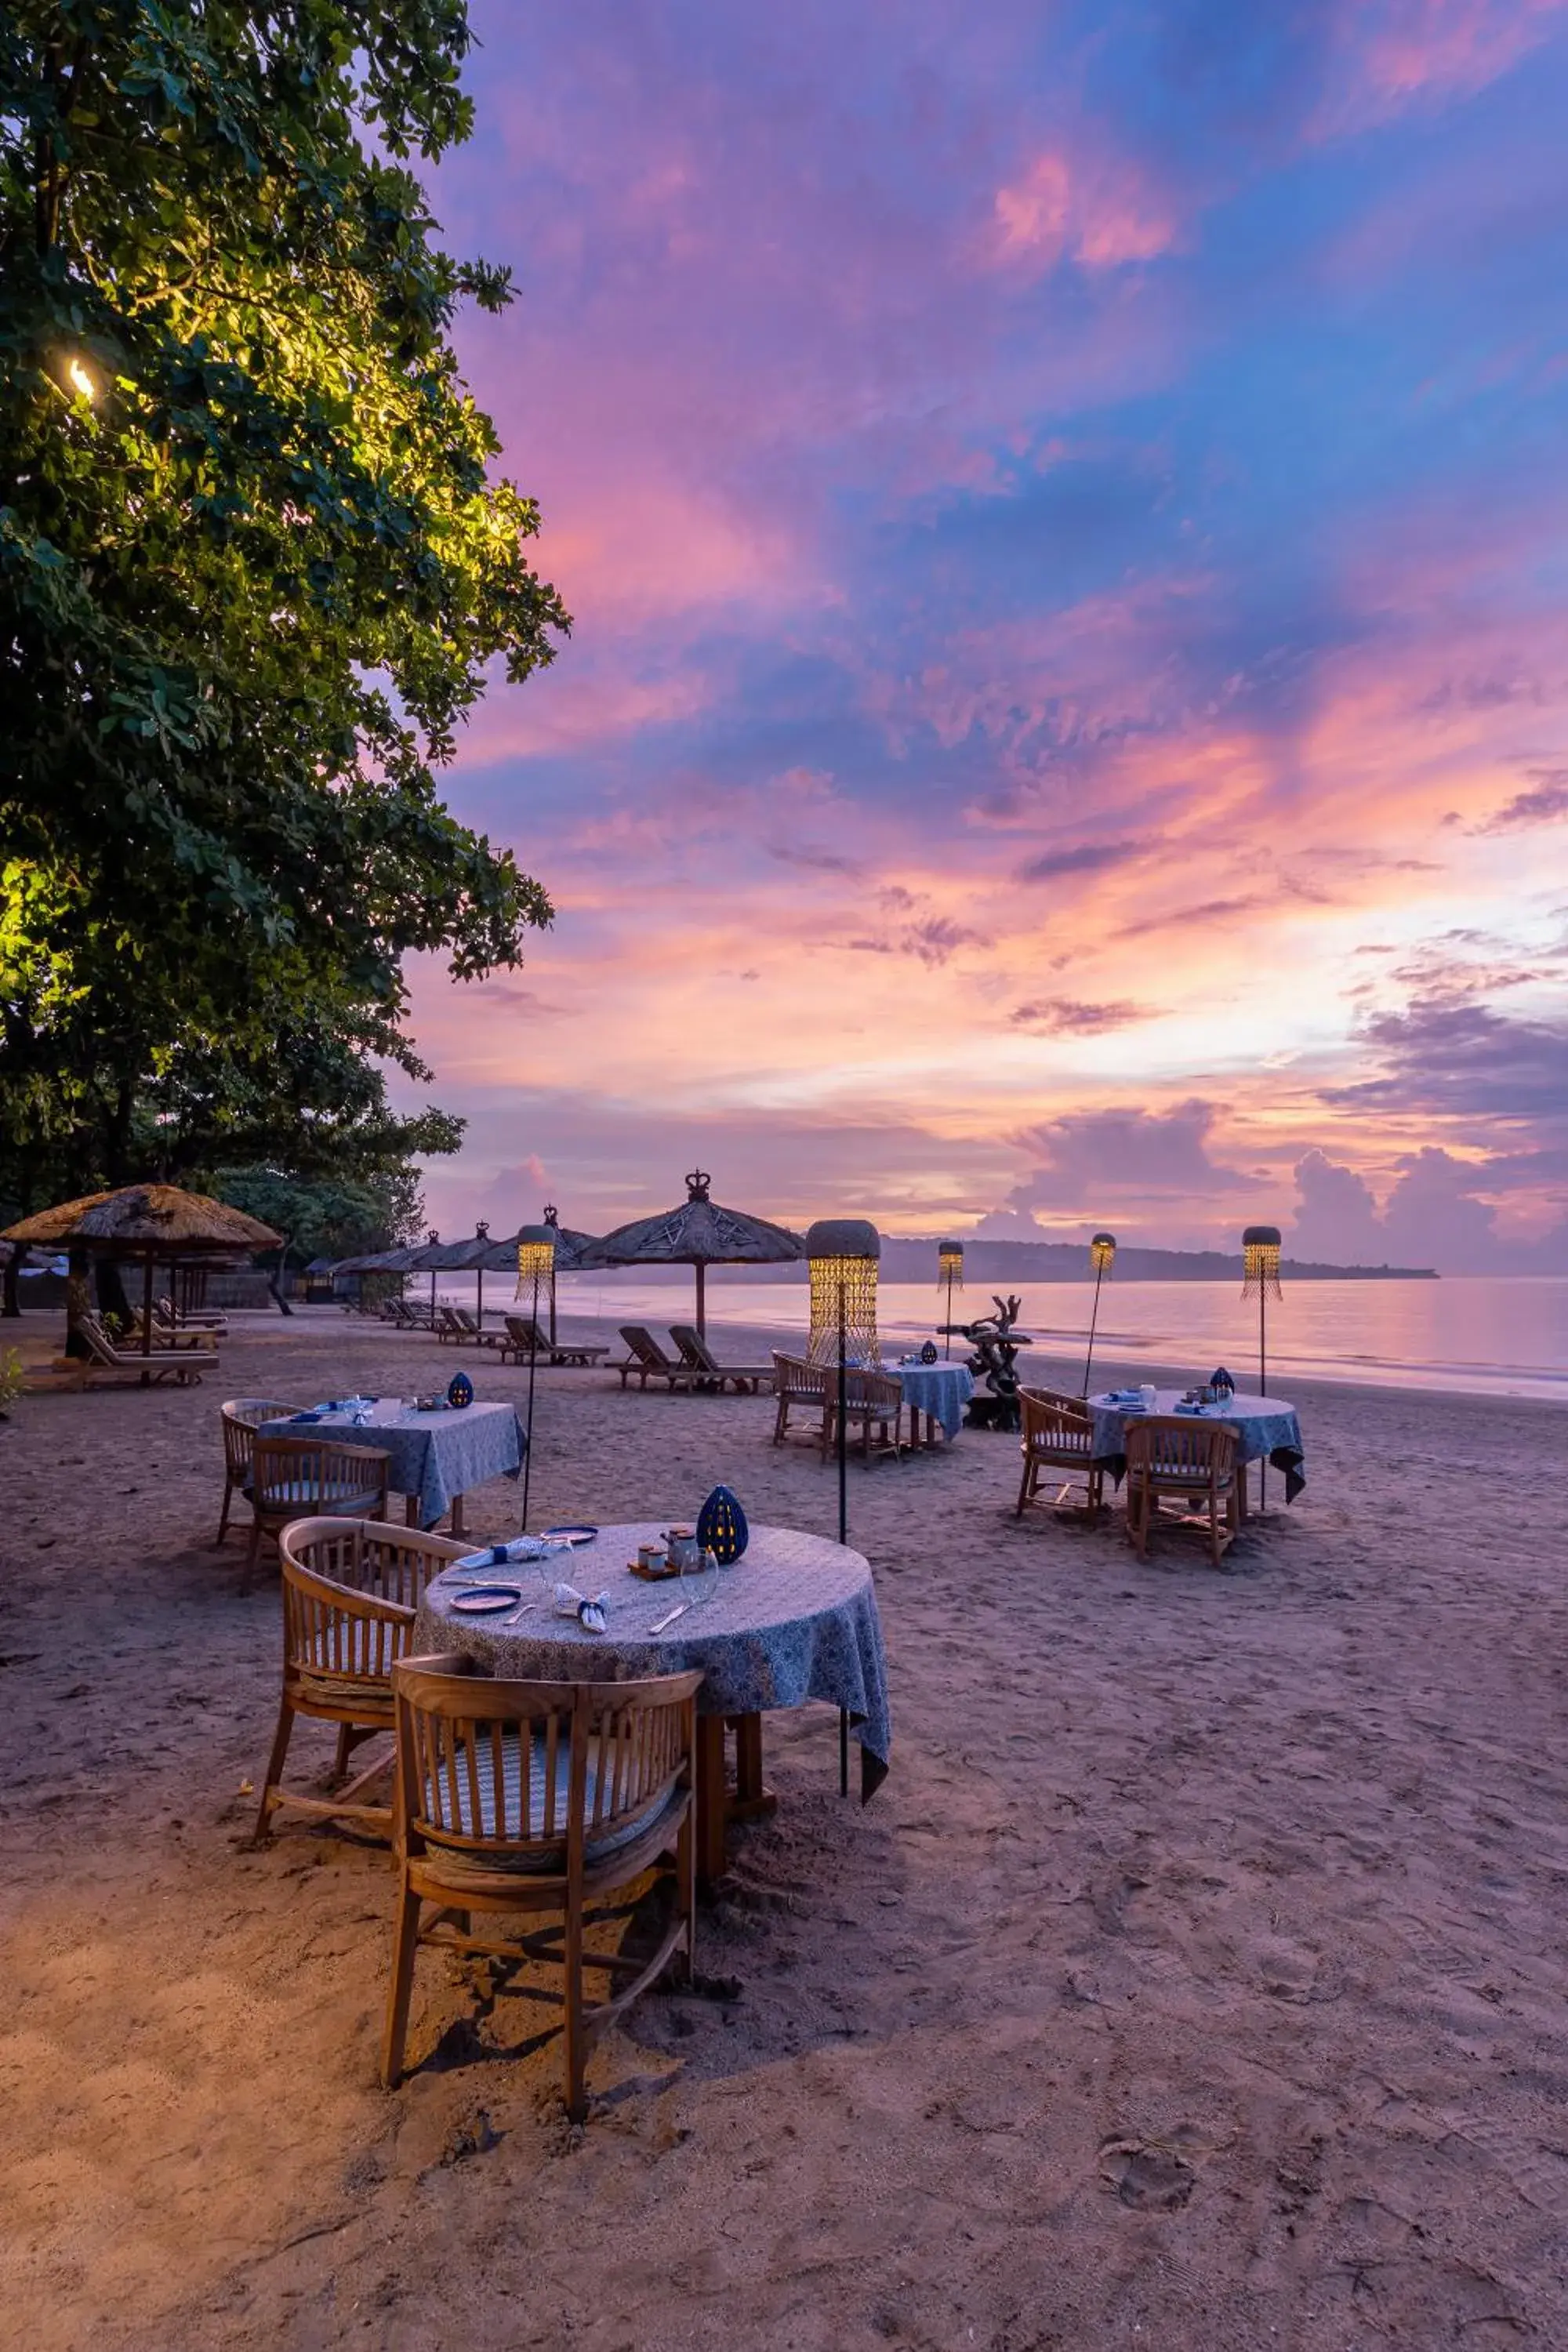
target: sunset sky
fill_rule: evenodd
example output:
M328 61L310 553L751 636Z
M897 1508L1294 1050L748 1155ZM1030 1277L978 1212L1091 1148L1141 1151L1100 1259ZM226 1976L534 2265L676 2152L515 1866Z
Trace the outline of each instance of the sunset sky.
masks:
M476 139L437 176L433 200L452 247L514 267L516 307L459 331L466 373L545 518L539 560L575 615L573 639L543 678L491 693L447 781L459 814L511 845L559 908L522 972L472 989L419 971L414 1024L442 1102L471 1121L462 1158L429 1171L427 1202L442 1231L510 1230L549 1199L590 1230L672 1202L699 1161L720 1198L785 1219L860 1212L893 1233L957 1227L1211 1245L1271 1216L1302 1254L1382 1262L1568 1269L1568 6L1560 0L1009 0L513 5L480 0Z

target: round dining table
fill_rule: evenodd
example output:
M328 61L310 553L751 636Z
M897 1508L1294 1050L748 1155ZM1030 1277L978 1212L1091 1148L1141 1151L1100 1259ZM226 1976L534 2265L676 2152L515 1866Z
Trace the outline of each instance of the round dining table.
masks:
M1287 1501L1291 1503L1305 1486L1303 1437L1296 1408L1285 1399L1237 1392L1226 1401L1205 1406L1189 1416L1235 1430L1237 1437L1237 1460L1238 1467L1255 1460L1267 1462L1282 1471ZM1089 1397L1087 1402L1094 1422L1094 1452L1097 1458L1113 1465L1125 1464L1125 1429L1147 1415L1141 1405L1128 1402L1127 1392L1114 1391ZM1152 1410L1155 1415L1173 1415L1185 1392L1179 1389L1156 1389Z
M939 1426L949 1444L955 1440L963 1425L964 1410L974 1392L974 1377L967 1365L950 1361L932 1364L905 1361L884 1365L883 1369L900 1383L910 1419L912 1446L922 1445L921 1417L925 1418L924 1446L934 1446Z
M705 1677L698 1696L697 1822L700 1874L710 1884L722 1874L726 1822L773 1810L762 1776L761 1715L818 1698L840 1708L860 1747L862 1802L869 1799L887 1774L891 1743L885 1654L870 1567L862 1554L822 1538L787 1528L753 1525L742 1559L708 1576L645 1580L627 1572L641 1546L662 1541L668 1521L601 1525L591 1541L546 1559L488 1567L454 1562L426 1588L413 1631L410 1656L460 1650L498 1677L551 1681L626 1681L697 1670ZM567 1583L584 1599L605 1597L605 1628L596 1633L554 1600L557 1583ZM518 1591L515 1603L478 1615L460 1604L479 1580ZM737 1737L734 1798L726 1790L725 1726Z

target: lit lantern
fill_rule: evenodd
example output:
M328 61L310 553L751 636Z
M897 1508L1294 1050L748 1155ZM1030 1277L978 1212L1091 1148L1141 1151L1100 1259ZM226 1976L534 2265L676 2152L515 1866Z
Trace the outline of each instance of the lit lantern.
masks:
M516 1296L520 1300L531 1286L536 1310L538 1286L550 1281L552 1276L557 1232L551 1224L522 1226L518 1235L518 1281Z
M749 1539L749 1529L745 1513L737 1496L726 1486L716 1486L699 1512L696 1528L697 1541L706 1550L710 1550L720 1566L731 1566L743 1555Z
M548 1223L521 1227L517 1237L518 1255L517 1298L522 1298L527 1285L531 1288L526 1444L524 1452L521 1531L526 1534L534 1434L534 1399L538 1310L540 1284L552 1279L557 1231Z
M1102 1230L1092 1236L1089 1246L1090 1267L1095 1278L1095 1289L1084 1376L1083 1393L1086 1399L1089 1393L1090 1369L1097 1328L1100 1290L1103 1280L1112 1270L1117 1245L1115 1235Z
M1244 1298L1256 1295L1258 1303L1259 1367L1259 1394L1267 1394L1267 1305L1268 1298L1283 1299L1280 1283L1281 1235L1278 1228L1268 1225L1250 1225L1243 1231ZM1259 1506L1266 1498L1267 1455L1259 1455Z
M812 1223L805 1237L810 1279L810 1360L819 1364L844 1363L873 1367L880 1361L877 1328L877 1289L880 1244L876 1226L864 1220L827 1219Z
M954 1288L962 1289L963 1286L963 1244L952 1239L938 1241L938 1276L939 1289L946 1287L946 1325L944 1355L951 1357L951 1328L952 1322L952 1295Z

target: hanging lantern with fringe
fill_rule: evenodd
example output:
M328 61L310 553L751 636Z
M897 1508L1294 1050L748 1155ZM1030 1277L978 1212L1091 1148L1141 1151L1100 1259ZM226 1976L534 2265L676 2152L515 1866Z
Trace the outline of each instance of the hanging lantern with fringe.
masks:
M863 1220L835 1219L816 1221L805 1236L810 1275L810 1361L819 1364L837 1363L842 1335L844 1361L853 1366L876 1366L880 1360L877 1325L877 1291L880 1242L876 1227Z
M1268 1295L1278 1301L1282 1298L1280 1281L1281 1235L1278 1227L1256 1225L1246 1228L1242 1236L1244 1266L1244 1297Z
M938 1241L938 1286L946 1292L945 1321L948 1328L944 1334L944 1357L951 1357L951 1327L952 1323L952 1295L955 1288L963 1288L963 1244L960 1241L949 1239Z

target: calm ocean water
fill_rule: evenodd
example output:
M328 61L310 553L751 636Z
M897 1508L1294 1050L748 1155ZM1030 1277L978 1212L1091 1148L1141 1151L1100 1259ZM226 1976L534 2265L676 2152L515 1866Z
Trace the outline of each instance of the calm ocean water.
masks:
M1436 1281L1305 1282L1289 1285L1268 1313L1270 1383L1282 1388L1291 1372L1386 1386L1568 1399L1568 1276L1550 1277L1449 1277ZM1257 1314L1234 1284L1111 1282L1102 1295L1097 1359L1174 1364L1201 1378L1223 1361L1239 1377L1257 1367ZM561 1277L558 1298L562 1315L668 1326L670 1319L691 1320L691 1277L665 1280L588 1275ZM805 1332L808 1318L805 1283L733 1279L715 1269L708 1282L709 1325L751 1324ZM1091 1293L1087 1284L1021 1285L1026 1331L1055 1354L1070 1354L1087 1331ZM939 1316L935 1286L889 1284L881 1292L879 1325L887 1340L901 1342L932 1334ZM510 1283L492 1276L486 1285L488 1310L508 1304ZM473 1283L451 1278L440 1287L455 1300L472 1305ZM970 1316L985 1308L990 1294L973 1284L961 1296Z

